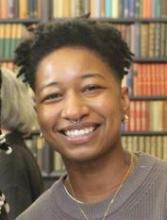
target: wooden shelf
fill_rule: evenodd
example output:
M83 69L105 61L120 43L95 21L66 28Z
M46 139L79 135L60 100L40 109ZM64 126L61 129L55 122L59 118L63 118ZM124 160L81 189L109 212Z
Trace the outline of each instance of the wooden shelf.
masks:
M167 130L165 131L138 131L124 132L120 134L123 136L166 136L167 134Z
M151 58L147 57L149 58L145 57L146 58L140 57L135 57L134 60L134 62L139 63L167 63L167 57L155 57Z
M165 23L167 22L167 18L143 18L127 17L129 18L122 17L118 18L106 17L98 17L96 18L90 18L93 20L97 20L104 21L104 22L108 21L112 23L120 23L127 24L142 23L151 23L149 22L157 23L161 23L165 22Z
M30 24L42 22L40 21L42 20L37 18L23 19L16 18L12 19L14 18L10 18L8 19L0 19L0 23L4 23L2 24L9 23L16 23L20 24L18 23L25 24Z
M156 101L167 100L167 96L132 96L131 95L130 100L135 101Z
M130 18L122 17L118 18L106 17L99 17L95 18L96 17L92 18L89 19L93 20L98 20L106 22L107 21L113 23L121 23L126 24L139 23L148 23L152 22L157 23L163 23L163 22L167 23L167 17L165 18L140 18L128 17ZM29 18L25 19L13 18L7 18L5 19L0 19L0 23L23 23L25 24L38 23L44 20L41 19L39 18ZM55 18L50 20L51 22L53 21L60 20L64 20L69 18L67 17L63 17L65 18Z
M8 63L6 62L13 62L13 59L4 59L0 58L0 63L4 62Z

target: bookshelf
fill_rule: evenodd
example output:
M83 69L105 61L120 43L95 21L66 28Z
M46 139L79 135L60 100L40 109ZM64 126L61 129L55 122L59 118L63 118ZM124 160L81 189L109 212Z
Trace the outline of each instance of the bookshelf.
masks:
M13 24L21 24L19 23L26 25L35 24L33 23L38 23L42 20L38 18L34 19L36 18L32 19L34 18L25 19L21 19L17 18L11 19L7 18L5 19L1 19L0 21L1 25L2 23L5 24L10 24L8 23Z
M79 16L91 12L91 19L98 19L104 22L109 22L121 32L123 37L135 55L134 60L134 64L127 78L127 83L130 89L130 96L131 102L129 122L125 126L122 135L123 143L128 150L138 150L145 151L153 155L161 158L167 161L167 68L167 0L159 0L155 1L151 0L146 1L142 0L79 0L53 0L49 1L37 0L18 0L16 5L14 1L10 1L12 5L8 5L9 1L0 1L0 46L3 46L4 55L1 49L0 56L0 64L12 69L14 69L12 62L14 49L24 36L26 30L26 26L47 21ZM53 152L46 144L37 131L35 132L26 140L28 145L32 150L37 160L42 172L45 181L49 184L65 172L64 167L59 155ZM22 6L18 7L20 2L22 2Z
M167 100L167 96L132 96L131 95L130 100L134 101L135 100L141 101L142 100L147 100L145 101L149 100L147 101L152 100Z

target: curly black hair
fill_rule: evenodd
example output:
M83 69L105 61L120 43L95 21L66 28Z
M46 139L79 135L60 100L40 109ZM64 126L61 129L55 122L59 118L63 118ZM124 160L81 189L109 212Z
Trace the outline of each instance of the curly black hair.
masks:
M92 50L99 54L104 61L108 64L115 73L116 77L121 81L123 77L127 73L132 61L133 55L128 48L127 43L123 40L119 31L112 27L110 23L106 21L94 20L82 18L73 18L67 19L58 20L54 22L39 24L36 28L34 32L34 36L29 39L23 41L18 47L15 52L15 62L19 67L19 75L24 76L24 80L29 83L34 90L35 75L36 69L40 61L46 56L50 53L59 48L68 46L72 47L76 47L81 46Z

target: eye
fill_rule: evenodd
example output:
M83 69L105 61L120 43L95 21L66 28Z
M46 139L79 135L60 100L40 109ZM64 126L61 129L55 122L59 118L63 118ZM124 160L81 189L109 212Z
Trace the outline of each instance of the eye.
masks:
M49 94L45 96L42 100L42 102L48 103L51 102L58 102L62 100L62 94L60 93L51 93L53 94Z
M88 93L92 93L100 91L101 90L105 88L99 85L91 84L90 85L86 85L82 90L83 92Z

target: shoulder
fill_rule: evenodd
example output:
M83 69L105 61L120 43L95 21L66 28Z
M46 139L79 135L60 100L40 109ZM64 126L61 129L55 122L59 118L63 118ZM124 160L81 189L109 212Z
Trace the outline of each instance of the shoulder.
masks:
M140 166L140 170L144 170L143 171L144 174L145 170L148 170L147 175L146 175L144 180L141 184L140 186L142 187L143 191L147 196L149 195L155 203L158 201L160 205L160 203L164 203L164 207L166 207L167 205L167 161L161 160L157 158L153 157L149 155L145 154L142 153L141 157L142 157Z
M47 212L50 210L48 210L50 199L49 200L50 196L50 190L49 190L45 192L33 203L33 204L20 215L19 216L19 217L15 219L18 220L31 220L29 219L33 220L42 219L46 214L46 210Z
M61 179L60 179L53 184L53 186L43 193L33 204L20 215L15 219L18 220L47 220L45 219L49 220L50 218L50 216L54 216L54 213L56 209L56 200L58 196L59 198L59 188L62 183Z
M141 165L145 165L149 166L153 169L160 171L163 173L167 171L167 161L159 159L160 158L155 157L145 153L140 153L140 157L142 158L141 163Z
M163 175L166 174L167 170L167 161L162 160L158 158L157 158L145 153L137 153L139 156L139 164L140 168L146 168L144 169L148 168L150 171L151 172L149 173L154 172L154 175L161 175L165 177L166 179L167 177L167 175Z
M143 177L144 177L144 182L155 187L160 188L162 188L157 191L164 190L167 194L167 161L161 160L157 158L147 154L143 153L139 153L139 158L138 173L140 178Z

